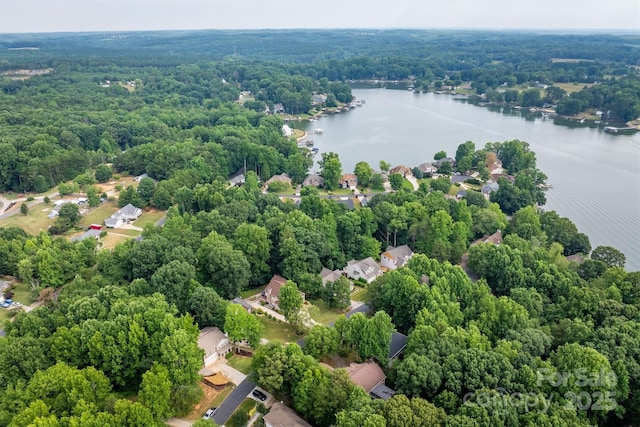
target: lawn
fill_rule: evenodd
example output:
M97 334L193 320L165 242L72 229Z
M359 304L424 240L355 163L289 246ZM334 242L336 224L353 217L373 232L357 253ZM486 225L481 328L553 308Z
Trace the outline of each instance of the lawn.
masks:
M124 235L132 237L137 237L141 235L141 231L139 230L121 228L117 228L110 231L113 232L111 233Z
M130 239L121 235L117 235L109 232L108 231L106 236L100 239L102 243L102 249L112 249L119 243L120 243Z
M225 424L228 427L241 427L246 426L248 421L250 417L250 412L254 409L256 405L256 401L250 398L246 398L231 417ZM239 415L236 414L244 414L246 418L244 419Z
M266 287L266 284L262 286L257 288L253 288L242 291L241 292L241 298L244 299L260 294Z
M82 217L78 223L79 226L86 229L92 224L103 224L105 219L108 218L118 210L118 207L115 201L106 201L99 206L91 209L84 215Z
M411 182L406 179L403 180L402 188L411 192L415 191L414 190L413 184L411 184Z
M351 299L355 301L357 301L366 302L366 301L368 297L368 288L366 287L360 287L356 286L354 291L351 295Z
M253 358L239 355L235 355L227 361L228 365L247 375L251 374L251 362Z
M132 225L143 228L146 223L150 222L154 224L164 217L167 212L154 209L148 212L144 212Z
M295 342L303 336L298 336L295 332L295 327L287 323L277 321L277 320L270 319L263 315L257 316L266 328L262 337L270 341L276 341L282 343Z
M0 220L0 226L5 227L15 226L22 229L28 233L33 235L37 234L41 231L46 231L50 225L52 225L54 220L47 218L50 210L53 206L52 205L48 206L44 204L40 203L31 207L27 215L25 216L19 213L13 215Z
M21 303L27 306L31 304L34 300L32 296L31 291L26 283L19 282L14 284L13 283L13 287L12 291L14 292L12 299Z
M309 314L315 321L326 325L333 321L343 313L343 311L338 309L329 307L323 300L319 299L310 301L312 303L309 307Z

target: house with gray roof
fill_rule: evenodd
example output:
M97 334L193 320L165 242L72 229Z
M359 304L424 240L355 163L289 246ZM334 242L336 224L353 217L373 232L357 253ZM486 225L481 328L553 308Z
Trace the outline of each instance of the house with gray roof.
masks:
M371 256L367 258L359 261L353 260L349 261L344 269L348 277L355 280L361 279L369 283L373 282L375 279L383 273L379 265Z
M142 214L142 210L138 208L131 204L127 204L127 205L119 210L110 217L104 221L106 227L111 228L117 228L121 226L125 223L132 222L139 218Z
M484 196L488 199L491 193L495 191L498 191L499 187L499 183L492 181L488 181L483 187L482 185L481 191Z
M308 423L293 410L279 402L275 402L271 407L269 412L263 418L265 427L313 427Z
M322 187L324 184L324 178L321 176L317 174L309 174L305 179L302 184L302 186L307 186Z
M385 267L391 270L401 267L415 254L406 244L401 246L397 247L388 246L386 250L381 255L381 259L380 263L382 267Z

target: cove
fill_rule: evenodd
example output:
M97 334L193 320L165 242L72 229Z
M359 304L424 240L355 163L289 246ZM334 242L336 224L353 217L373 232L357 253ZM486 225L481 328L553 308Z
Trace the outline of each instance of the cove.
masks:
M322 128L323 134L309 136L321 152L338 152L344 172L352 172L356 163L362 159L377 169L380 160L385 160L393 166L401 164L411 167L433 160L433 155L441 149L453 156L458 145L470 139L479 148L490 142L518 139L528 142L537 156L538 167L548 176L547 182L554 187L547 191L547 203L544 207L572 220L580 231L589 235L593 249L600 245L610 245L626 254L626 270L640 271L640 132L633 135L615 135L607 133L600 127L556 125L552 119L507 108L483 108L455 99L452 95L417 94L407 90L378 89L353 89L356 99L365 101L363 106L313 122L297 122L294 126L309 131Z

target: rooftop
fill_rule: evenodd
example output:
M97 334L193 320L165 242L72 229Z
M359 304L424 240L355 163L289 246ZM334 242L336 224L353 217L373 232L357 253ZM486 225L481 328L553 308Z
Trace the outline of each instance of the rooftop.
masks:
M270 412L263 417L266 424L275 427L313 427L299 416L295 411L284 405L276 401L271 407Z
M351 363L347 370L353 383L360 386L368 393L372 391L376 386L384 382L386 378L386 376L380 367L376 362L370 360L370 361L361 364Z

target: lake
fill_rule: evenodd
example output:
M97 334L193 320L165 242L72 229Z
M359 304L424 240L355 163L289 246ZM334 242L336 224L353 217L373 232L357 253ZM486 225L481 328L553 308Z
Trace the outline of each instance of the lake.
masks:
M590 237L592 246L607 245L615 247L625 253L627 271L640 271L640 132L633 135L612 135L596 127L575 123L570 126L558 125L551 119L527 112L514 111L508 108L484 108L456 99L452 95L418 94L404 90L378 89L353 89L355 99L367 101L362 107L323 118L316 122L297 122L292 125L307 130L321 128L325 133L311 136L321 153L332 151L338 153L345 172L351 172L358 161L364 160L377 169L380 160L385 160L393 166L401 164L411 167L431 161L438 150L445 150L452 158L459 144L471 139L479 149L487 142L519 139L528 142L537 156L538 167L548 176L548 183L554 187L547 191L547 203L543 209L552 210L571 219L579 229Z

